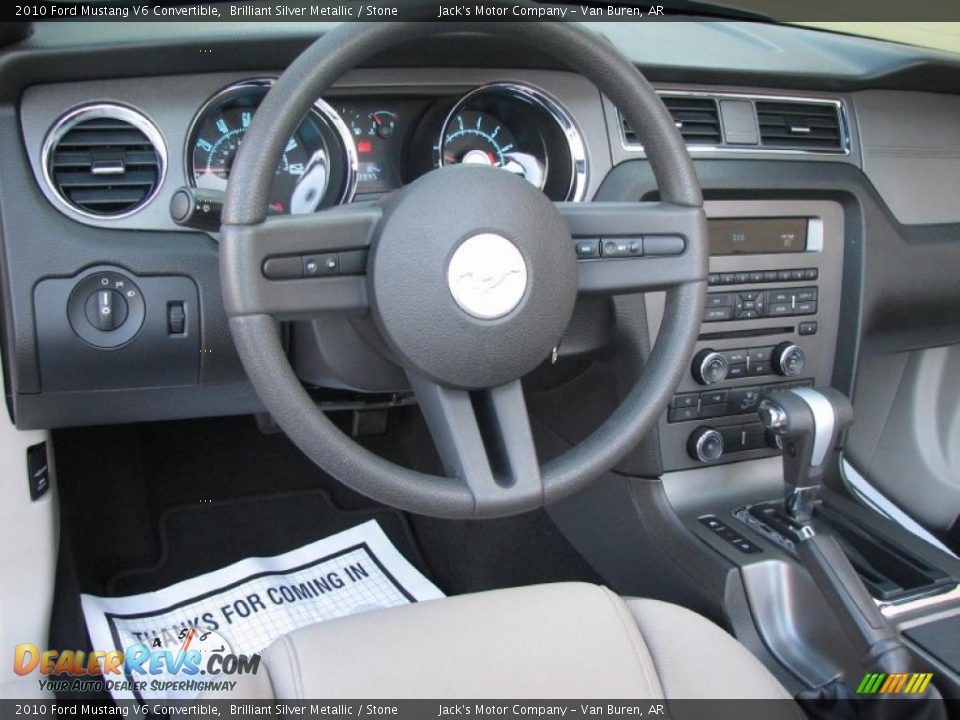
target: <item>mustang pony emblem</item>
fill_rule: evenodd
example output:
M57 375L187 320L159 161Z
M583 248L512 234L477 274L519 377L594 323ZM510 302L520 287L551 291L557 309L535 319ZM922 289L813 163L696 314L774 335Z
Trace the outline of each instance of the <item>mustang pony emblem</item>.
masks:
M482 233L466 239L456 250L451 258L447 274L448 286L453 299L463 311L476 318L487 320L497 319L508 314L518 306L526 293L528 274L526 263L519 249L508 239L492 233Z

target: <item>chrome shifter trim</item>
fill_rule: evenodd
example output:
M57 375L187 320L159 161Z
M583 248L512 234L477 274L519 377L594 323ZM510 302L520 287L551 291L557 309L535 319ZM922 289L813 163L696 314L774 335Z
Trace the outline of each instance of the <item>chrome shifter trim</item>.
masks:
M808 404L814 417L815 429L814 445L811 460L811 467L819 467L824 461L827 453L830 448L834 432L836 413L830 401L820 393L810 388L794 388L790 390L800 397Z

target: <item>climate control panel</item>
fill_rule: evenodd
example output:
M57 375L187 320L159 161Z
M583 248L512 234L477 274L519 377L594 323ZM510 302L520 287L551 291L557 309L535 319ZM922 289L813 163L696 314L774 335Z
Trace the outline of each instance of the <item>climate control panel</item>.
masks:
M756 415L759 399L766 390L805 385L830 385L833 381L839 319L844 250L843 209L837 202L816 200L723 200L704 203L709 225L712 220L726 221L712 237L707 291L699 337L671 401L658 424L661 465L665 473L772 456L780 451L769 444ZM664 313L669 311L661 297L649 292L646 298L650 336L656 336ZM796 236L788 244L781 235L788 226Z
M775 375L790 377L800 375L805 368L806 355L802 347L790 341L784 341L772 347L741 348L723 351L707 348L700 350L694 357L691 368L692 377L699 385L714 385L729 379Z

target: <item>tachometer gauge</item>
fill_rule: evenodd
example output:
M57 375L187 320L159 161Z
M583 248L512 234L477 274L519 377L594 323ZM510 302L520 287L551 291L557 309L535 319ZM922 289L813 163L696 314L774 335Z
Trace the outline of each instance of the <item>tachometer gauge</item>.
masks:
M356 182L356 155L347 127L330 107L319 102L310 112L286 144L278 166L269 199L269 211L276 214L307 213L350 199ZM188 141L188 176L193 186L225 191L235 159L257 108L272 84L272 80L255 80L233 85L216 94L202 109L194 123Z

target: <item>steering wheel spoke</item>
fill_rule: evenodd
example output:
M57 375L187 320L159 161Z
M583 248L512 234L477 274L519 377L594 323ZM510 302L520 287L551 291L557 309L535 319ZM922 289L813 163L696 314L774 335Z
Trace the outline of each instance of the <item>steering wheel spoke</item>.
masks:
M578 293L583 294L619 294L666 289L673 286L705 281L707 272L705 217L702 208L655 202L596 202L592 203L558 203L557 207L578 247Z
M479 512L497 514L497 509L503 507L535 509L543 504L543 488L541 474L521 382L517 380L494 388L472 392L444 387L414 371L407 371L408 377L448 475L464 482L472 495Z
M366 312L368 305L365 276L367 255L375 230L383 214L378 203L355 203L312 214L272 216L254 225L222 225L220 255L225 298L228 312L233 315L269 314L281 319L300 319L328 312ZM237 277L240 272L244 280L243 284L231 284L230 276Z
M606 41L574 23L344 23L315 42L279 78L259 106L232 167L224 205L220 250L221 290L238 354L256 391L284 431L315 462L353 489L396 508L447 518L499 517L530 510L571 495L620 461L657 422L681 378L700 331L708 262L706 225L696 171L672 116L632 61L617 53ZM374 205L353 205L310 216L266 219L271 186L284 149L308 110L344 73L391 47L454 31L480 32L529 44L571 66L615 104L641 139L663 203L591 203L554 205L538 188L510 172L461 164L425 173L391 196L389 213ZM370 314L383 342L382 350L406 370L447 470L443 476L430 475L384 460L354 443L315 404L286 356L274 318L305 318L333 311ZM612 295L666 289L664 318L641 375L615 412L576 446L539 468L520 380L540 364L568 327L579 294ZM314 254L355 252L369 248L368 275L337 273L301 279L296 259ZM264 262L287 257L277 268L295 275L290 280L266 277ZM598 241L595 255L574 254L571 238Z

